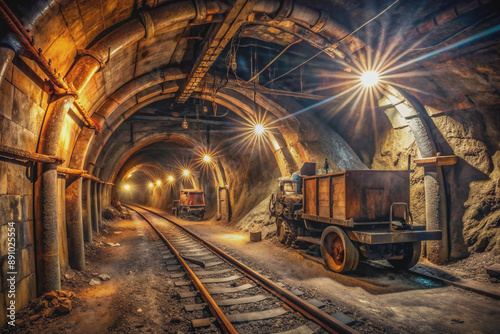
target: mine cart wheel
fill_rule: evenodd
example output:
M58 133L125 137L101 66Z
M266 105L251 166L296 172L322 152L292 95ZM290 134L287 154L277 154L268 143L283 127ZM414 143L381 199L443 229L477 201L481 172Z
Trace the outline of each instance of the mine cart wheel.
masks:
M356 268L359 260L359 253L343 230L335 226L330 226L323 231L321 238L321 255L327 267L334 272L341 273L347 272Z
M276 220L277 230L277 237L279 241L283 244L287 244L287 242L289 238L290 232L290 228L288 224L282 217L278 217Z
M179 217L182 219L187 219L187 218L189 214L189 209L185 207L183 208L179 211Z
M394 268L401 269L406 269L410 268L414 266L418 263L421 253L421 241L412 242L404 243L403 259L395 260L387 260Z
M201 212L201 213L198 218L199 218L200 221L202 221L204 216L204 212Z
M272 216L276 214L276 198L275 194L272 194L270 198L269 205L269 210Z

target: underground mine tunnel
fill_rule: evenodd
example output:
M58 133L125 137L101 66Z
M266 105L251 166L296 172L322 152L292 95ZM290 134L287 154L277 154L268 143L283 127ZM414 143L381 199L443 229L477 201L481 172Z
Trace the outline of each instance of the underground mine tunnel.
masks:
M497 0L403 0L357 1L323 0L0 0L0 258L1 262L0 327L5 333L328 333L497 333L500 326L500 14Z

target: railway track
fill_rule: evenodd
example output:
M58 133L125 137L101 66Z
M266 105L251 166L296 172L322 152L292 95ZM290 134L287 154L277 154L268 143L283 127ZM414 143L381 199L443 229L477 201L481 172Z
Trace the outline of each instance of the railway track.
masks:
M442 286L453 286L460 289L465 290L486 296L495 299L500 300L500 292L496 289L492 289L482 284L469 280L463 280L458 278L452 277L445 278L423 272L418 271L414 268L408 269L396 269L390 266L379 263L370 262L370 266L381 274L385 272L399 272L404 275L408 275L420 278L440 284ZM318 252L316 255L309 254L300 248L299 250L296 250L299 255L308 260L324 265L323 260ZM363 284L369 284L374 279L368 280L363 277L358 277L356 270L349 275L349 279L358 281ZM335 274L337 275L344 276L341 274ZM377 276L376 272L373 276Z
M306 334L326 332L333 333L359 333L307 301L306 301L267 278L168 218L158 213L136 205L124 205L139 214L153 229L170 250L163 254L168 270L174 272L170 277L177 280L174 284L183 290L178 294L184 305L185 310L193 315L192 325L195 329L210 326L214 317L222 331L226 333L279 333L282 326L275 326L280 323L287 326L286 334ZM160 227L147 217L150 213L168 222ZM191 281L184 280L185 275L178 272L181 266Z

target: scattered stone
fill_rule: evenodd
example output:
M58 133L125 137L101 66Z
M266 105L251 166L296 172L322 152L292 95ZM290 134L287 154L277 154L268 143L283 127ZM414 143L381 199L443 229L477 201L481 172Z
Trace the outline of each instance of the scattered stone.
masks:
M178 316L173 316L171 317L169 322L172 323L179 323L184 321L184 319L182 317Z
M458 323L460 324L464 323L464 321L459 319L452 319L450 320L454 323Z
M101 284L101 282L97 280L93 279L91 279L89 283L90 286L99 285Z
M144 311L140 308L138 308L137 311L138 313L142 313Z
M113 233L118 235L123 233L120 231L116 231Z
M110 280L110 276L109 276L105 274L102 274L98 276L102 281L106 281Z
M52 315L61 315L68 314L72 310L72 306L70 298L75 295L71 292L55 290L43 295L41 301L34 308L35 314L30 317L30 321L34 321L40 318L45 317Z
M60 315L69 314L72 309L71 301L68 299L65 298L60 300L60 303L55 310L55 313Z
M121 245L118 243L105 243L109 246L114 247L118 247Z

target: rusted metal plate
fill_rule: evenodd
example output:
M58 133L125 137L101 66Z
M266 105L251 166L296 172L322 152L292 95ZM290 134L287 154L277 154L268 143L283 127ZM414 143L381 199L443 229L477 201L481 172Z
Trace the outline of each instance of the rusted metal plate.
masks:
M395 243L410 242L430 240L441 240L442 236L442 231L404 231L382 232L376 232L356 231L348 230L347 232L351 240L357 241L362 243L371 244L380 244Z
M418 166L424 166L422 167L431 166L444 166L455 165L457 162L457 156L453 155L449 155L451 156L439 156L416 159L414 161L417 165Z

